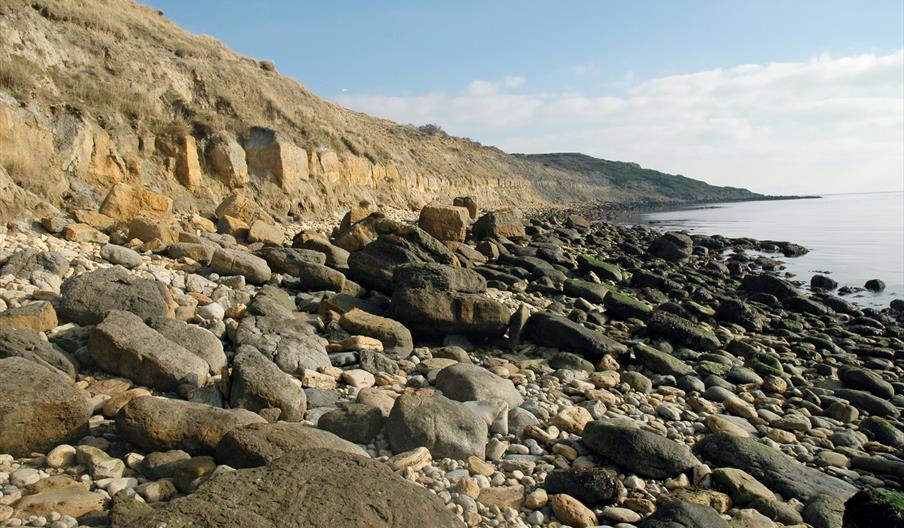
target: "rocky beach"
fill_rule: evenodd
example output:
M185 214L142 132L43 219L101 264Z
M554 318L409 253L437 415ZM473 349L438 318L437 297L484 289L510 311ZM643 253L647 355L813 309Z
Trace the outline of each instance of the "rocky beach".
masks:
M900 417L904 402L904 301L878 311L843 300L828 277L806 277L804 286L783 276L781 262L807 250L792 243L659 232L643 225L629 227L559 212L532 214L510 209L485 211L469 196L430 204L413 213L361 203L338 223L275 220L245 192L234 191L210 214L173 212L173 200L140 186L116 184L97 208L10 222L0 240L0 526L70 528L85 526L137 527L554 527L736 528L901 526L904 433Z

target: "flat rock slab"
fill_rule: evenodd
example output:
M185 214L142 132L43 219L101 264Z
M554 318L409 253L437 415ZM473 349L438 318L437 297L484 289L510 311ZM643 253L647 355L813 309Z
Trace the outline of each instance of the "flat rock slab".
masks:
M112 516L112 528L193 528L204 527L233 528L354 527L363 528L463 528L464 524L446 509L442 501L424 489L397 476L385 465L364 457L329 449L309 449L286 455L265 467L224 472L212 478L193 494L164 504L156 508L133 501L116 501Z
M145 396L133 399L120 410L116 417L117 431L127 440L148 451L163 451L175 449L181 449L193 454L212 454L223 436L234 428L253 423L261 423L265 421L261 416L243 409L234 409L228 410L204 404L150 396Z
M708 435L697 444L697 449L704 458L718 466L733 467L742 469L763 483L771 490L787 498L794 497L806 503L822 498L833 498L842 502L857 492L853 486L841 480L804 465L791 458L778 450L762 444L751 438L744 438L721 432Z
M216 449L216 458L218 462L236 468L245 468L263 466L286 454L306 449L333 449L366 457L366 452L359 446L343 439L330 432L297 423L278 422L276 423L255 423L233 429L222 438Z
M448 458L466 459L469 455L484 459L487 440L487 426L485 422L464 405L440 395L426 396L407 394L397 398L386 423L387 436L394 453L398 453L420 447L427 447L435 458Z

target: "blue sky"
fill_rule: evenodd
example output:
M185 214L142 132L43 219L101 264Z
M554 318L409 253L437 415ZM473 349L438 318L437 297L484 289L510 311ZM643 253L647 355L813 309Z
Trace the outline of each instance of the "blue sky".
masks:
M622 159L723 184L748 185L755 178L764 192L815 192L821 187L835 191L901 189L904 185L904 43L904 3L900 0L842 1L576 1L555 3L530 1L386 2L360 1L338 2L147 0L188 31L215 36L240 53L275 61L280 72L294 77L324 97L356 109L409 123L437 122L446 130L512 151L581 151L602 157ZM800 177L820 172L821 178Z

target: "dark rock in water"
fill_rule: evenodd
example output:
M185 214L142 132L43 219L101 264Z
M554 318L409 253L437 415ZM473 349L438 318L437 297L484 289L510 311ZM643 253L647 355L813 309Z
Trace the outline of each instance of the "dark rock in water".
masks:
M478 239L489 238L515 238L527 236L526 235L521 212L513 209L506 209L487 213L480 217L473 226L472 231L474 238Z
M256 412L269 408L281 409L279 419L290 422L297 422L303 420L307 405L306 395L300 384L290 375L284 372L274 363L252 347L246 346L241 348L233 363L232 380L229 397L231 407L246 409Z
M659 505L654 513L649 518L639 525L639 528L731 528L730 524L721 517L718 512L709 506L691 503L679 500L672 500Z
M234 468L246 468L264 466L286 454L309 449L332 449L360 455L366 454L362 448L327 431L296 423L278 422L276 423L254 423L233 428L222 437L216 446L216 461Z
M705 351L714 350L720 347L720 342L713 332L682 317L658 309L647 321L647 326L652 333L687 346L693 349Z
M328 449L307 449L288 454L264 467L222 472L212 478L191 495L171 501L155 508L127 499L115 501L111 519L113 528L185 528L203 526L216 526L220 528L354 526L362 528L422 528L429 519L429 525L439 528L463 528L464 524L452 513L446 509L442 501L424 489L397 476L385 465L366 457Z
M440 395L426 397L414 394L404 394L397 399L386 422L386 430L389 442L393 452L397 453L423 446L427 448L435 458L445 457L463 459L472 456L484 459L487 440L487 426L485 422L464 405Z
M873 415L885 417L885 416L898 417L901 411L893 404L870 393L861 390L847 389L835 389L834 395L849 401L853 405L858 408L866 411Z
M807 467L778 450L760 443L752 438L744 438L722 432L707 435L697 444L696 448L705 460L720 466L740 468L747 472L771 489L787 498L793 497L805 502L811 502L823 497L843 501L855 493L856 489L850 484L812 468ZM822 509L811 511L809 517L805 511L804 517L808 522L821 515Z
M811 289L833 290L838 287L838 282L824 275L816 274L811 278L810 285Z
M50 368L21 357L0 358L0 452L22 457L36 451L44 452L63 442L73 442L88 434L88 422L93 410L84 392L78 390L68 378L55 368Z
M689 259L693 252L693 240L686 234L674 232L670 232L664 234L652 242L647 251L654 256L673 262L683 262Z
M839 369L839 377L846 387L867 391L879 397L887 399L891 399L895 393L892 384L885 380L875 372L862 368L849 366L844 366Z
M666 437L638 427L630 423L607 421L593 421L586 426L583 433L583 442L597 454L616 465L645 477L660 479L670 478L689 470L700 463L686 445L677 442Z
M143 319L155 317L168 317L170 313L169 303L171 299L168 290L158 282L140 278L119 266L101 269L71 277L62 283L60 304L57 311L62 320L74 322L83 325L99 324L111 310L120 310L133 313Z
M395 272L392 302L393 315L411 329L426 334L446 334L503 335L508 325L512 313L506 306L482 294L486 287L486 280L474 271L466 269L458 269L438 264L414 264L398 267Z
M531 316L525 329L529 337L539 344L579 354L591 360L597 360L607 353L616 356L627 353L628 347L598 332L589 329L564 317L546 312L537 312Z
M871 416L861 421L859 425L859 429L878 442L891 447L899 447L904 446L904 433L899 429L886 420L877 416Z
M772 275L764 274L755 275L749 274L743 278L739 288L744 291L752 293L765 293L773 295L780 300L799 295L797 288L789 282Z
M864 285L866 289L871 291L878 292L885 290L886 285L883 280L877 279L872 279L867 281Z
M892 503L889 496L874 490L861 490L844 504L843 528L877 528L881 527L896 528L904 528L904 509L899 505Z
M63 351L53 346L38 333L26 330L19 330L0 325L0 358L20 357L59 371L74 381L79 367L73 357Z
M599 506L613 503L617 500L622 486L618 478L602 468L594 467L577 467L573 468L555 470L549 473L543 485L548 494L567 494L590 506Z
M836 312L851 315L856 317L862 314L861 310L855 305L845 300L833 295L824 294L819 296L821 302Z

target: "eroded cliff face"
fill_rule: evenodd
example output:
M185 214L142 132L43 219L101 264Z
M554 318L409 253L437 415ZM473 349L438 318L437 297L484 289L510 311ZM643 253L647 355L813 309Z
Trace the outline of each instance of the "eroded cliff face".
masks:
M236 55L211 38L188 35L164 19L162 14L124 0L73 2L67 0L6 1L0 10L0 163L19 188L65 209L95 207L114 183L140 184L173 198L177 210L209 211L233 190L243 189L278 217L294 214L307 217L331 216L362 201L398 208L417 208L430 201L465 194L478 198L485 207L546 205L546 201L521 171L525 164L497 150L439 133L432 133L355 113L317 98L297 82L273 71L272 65Z

